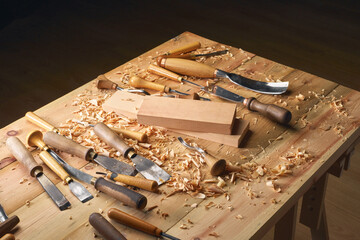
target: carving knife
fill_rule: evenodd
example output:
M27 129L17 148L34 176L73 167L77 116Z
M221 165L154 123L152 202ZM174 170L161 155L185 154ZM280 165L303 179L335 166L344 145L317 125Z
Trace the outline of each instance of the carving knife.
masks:
M113 82L110 80L104 75L99 75L97 78L96 85L98 89L111 89L115 90L124 91L124 90L131 93L142 93L146 95L150 95L148 92L142 89L125 89L120 87L114 82Z
M6 145L7 147L16 159L22 163L29 170L32 177L36 177L44 189L50 197L59 208L60 210L64 210L70 207L70 203L59 190L46 176L43 172L42 166L38 165L31 154L22 142L18 138L14 137L7 138Z
M160 185L164 183L172 177L165 171L153 162L135 153L133 148L125 144L123 140L108 127L102 123L97 123L94 127L94 131L97 136L109 145L122 153L124 157L129 158L133 163L138 172L142 174L145 178L156 181Z
M47 147L43 140L43 136L42 132L36 130L29 133L26 140L29 146L35 147L36 146L43 151L38 155L46 165L64 181L64 183L68 185L71 191L81 202L85 203L93 198L92 194L83 186L79 183L73 180L69 175L53 157L46 151Z
M205 87L185 79L179 75L168 70L154 65L150 65L148 69L149 72L165 77L175 81L185 81L196 86L200 88L201 90L232 102L241 103L245 106L252 111L258 112L266 117L282 124L286 124L290 121L292 116L290 111L288 110L273 104L265 104L260 102L256 99L252 97L253 98L245 98L232 92L225 89L216 85L209 87Z
M193 76L203 78L216 78L216 77L229 79L232 82L243 87L256 92L267 94L282 94L287 90L289 82L279 82L274 83L270 82L263 82L250 79L233 73L229 73L219 69L217 69L208 65L190 60L185 59L173 58L162 58L158 61L160 62L160 66L172 71L180 74Z
M20 219L15 215L9 218L6 214L3 208L0 203L0 237L1 237L7 233L8 233L19 223Z

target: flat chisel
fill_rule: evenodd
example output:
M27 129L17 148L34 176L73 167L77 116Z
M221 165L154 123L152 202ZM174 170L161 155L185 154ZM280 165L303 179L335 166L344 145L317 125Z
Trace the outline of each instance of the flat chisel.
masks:
M7 147L16 159L22 163L29 170L32 177L36 177L44 189L50 197L59 208L60 210L64 210L70 207L70 203L53 183L47 178L43 172L42 166L38 165L31 154L22 142L18 138L14 137L9 137L6 142Z

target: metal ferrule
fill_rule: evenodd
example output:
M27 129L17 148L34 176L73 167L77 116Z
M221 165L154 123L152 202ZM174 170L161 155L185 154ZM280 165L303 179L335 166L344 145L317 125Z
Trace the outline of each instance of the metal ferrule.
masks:
M96 182L98 178L94 177L91 179L91 185L94 185L95 187L95 182Z
M72 181L72 178L70 177L66 177L64 180L65 183L68 184L70 184L68 183Z
M136 153L132 150L131 150L127 153L126 158L127 156L130 160L131 158L136 156Z

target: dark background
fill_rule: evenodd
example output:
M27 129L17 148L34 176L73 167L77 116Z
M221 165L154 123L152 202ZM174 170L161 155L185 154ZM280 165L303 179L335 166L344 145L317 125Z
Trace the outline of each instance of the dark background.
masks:
M32 111L93 79L98 75L108 71L176 36L185 31L189 31L210 39L237 47L292 67L297 68L356 89L360 90L359 76L360 72L360 14L359 1L341 1L337 0L321 1L155 1L76 0L71 1L20 0L0 1L0 119L0 128L21 117L28 111Z

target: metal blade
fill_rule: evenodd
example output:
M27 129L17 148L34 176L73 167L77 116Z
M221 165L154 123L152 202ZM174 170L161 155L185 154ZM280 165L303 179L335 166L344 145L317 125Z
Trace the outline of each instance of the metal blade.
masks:
M50 197L59 208L61 211L66 209L70 207L71 204L53 183L47 178L43 172L40 172L40 173L36 175L36 177L44 189L48 194Z
M67 163L62 159L53 151L50 148L48 151L61 166L73 177L77 179L87 183L92 184L92 180L94 177L73 167Z
M228 51L229 50L221 50L223 51L218 51L210 53L204 54L196 54L195 57L199 57L206 56L204 57L214 56L226 54Z
M257 92L267 94L281 94L285 92L286 92L289 83L287 82L263 82L250 79L236 74L230 73L217 69L216 73L216 77L223 77L227 78L232 82L243 87L251 90Z
M8 219L8 217L5 212L1 204L0 205L0 222L3 222Z
M245 98L241 96L227 90L221 87L217 86L212 86L214 87L206 87L202 88L202 90L211 94L213 94L221 98L234 102L238 102L243 103L243 102L245 99Z
M137 173L136 169L132 166L128 164L112 158L101 155L97 155L93 160L106 169L116 173L121 174L132 176L135 176Z
M179 91L172 89L170 89L170 92L172 92L182 95L190 95L187 93L179 92Z
M68 183L68 184L71 191L82 203L84 203L92 199L93 199L93 195L82 185L79 183L73 180Z
M155 181L160 185L164 183L170 179L171 175L170 175L152 161L145 158L139 155L135 154L131 157L131 159L134 164L137 171L141 173L146 179L154 180Z

